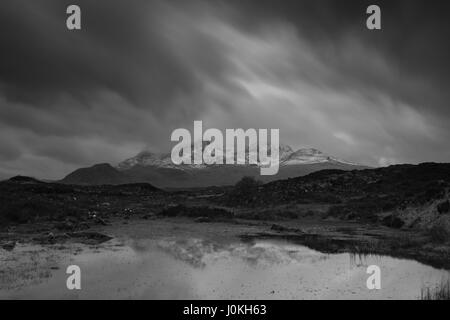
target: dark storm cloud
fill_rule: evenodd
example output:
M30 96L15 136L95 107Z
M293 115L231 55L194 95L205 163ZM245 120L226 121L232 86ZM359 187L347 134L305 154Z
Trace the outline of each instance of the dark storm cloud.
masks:
M15 160L19 157L21 153L14 142L14 140L10 141L9 137L1 136L0 139L0 143L2 150L0 153L0 160L7 161Z
M155 110L163 108L168 98L179 92L191 92L196 84L195 79L163 48L153 13L150 1L76 1L82 9L83 30L79 32L70 32L65 28L66 7L73 2L49 0L30 1L24 0L2 1L0 15L0 36L2 40L2 58L0 62L0 79L4 92L8 99L42 105L46 105L62 94L67 94L88 103L97 92L103 90L111 90L121 95L137 106L151 108Z
M71 1L49 0L3 0L0 4L0 144L0 175L27 174L56 178L75 168L98 162L116 162L132 155L144 147L168 149L170 132L177 127L190 127L194 119L204 120L206 126L222 128L229 127L280 128L284 142L297 146L313 146L340 157L373 165L403 162L448 161L450 156L445 145L450 137L448 100L450 47L448 41L450 26L445 1L376 1L382 9L382 31L368 31L365 27L366 7L373 2L355 0L341 1L322 0L308 1L225 0L203 1L87 0ZM65 8L70 4L78 4L82 9L82 31L67 31Z
M337 1L333 0L301 1L285 1L281 2L266 0L259 1L233 1L240 4L246 13L243 17L242 24L253 26L257 20L260 25L276 19L295 25L299 34L318 44L327 41L337 45L321 52L340 72L348 78L353 77L353 85L376 86L392 91L399 97L411 102L416 102L420 105L438 107L447 114L450 93L447 89L450 85L450 60L450 43L447 39L450 35L450 21L448 14L450 7L448 1L442 0L433 1L383 0L378 1L362 0ZM361 72L361 66L354 65L351 51L341 52L335 49L350 36L363 46L383 56L397 72L398 79L391 79ZM382 9L382 32L369 32L364 28L367 17L364 13L370 4L378 4ZM411 77L421 83L420 88L407 85ZM350 56L348 60L342 60L341 54ZM349 83L341 80L337 82L345 85ZM367 65L372 62L367 59ZM247 19L251 17L249 25Z

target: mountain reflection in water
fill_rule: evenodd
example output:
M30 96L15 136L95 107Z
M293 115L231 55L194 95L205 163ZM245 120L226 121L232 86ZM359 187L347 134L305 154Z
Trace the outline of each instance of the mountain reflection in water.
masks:
M421 288L438 283L449 276L449 271L436 269L411 260L404 260L383 256L359 256L346 253L342 254L324 254L302 246L285 242L265 241L256 241L252 243L221 243L192 238L182 240L169 238L156 240L129 240L125 246L112 250L104 249L99 252L86 250L80 254L72 257L70 263L79 265L82 271L82 291L68 291L65 286L66 277L64 264L50 278L37 285L14 291L0 291L0 297L13 298L64 298L107 299L122 298L145 299L416 299L420 297ZM366 272L367 266L377 264L381 270L381 290L368 290L365 282L369 276Z

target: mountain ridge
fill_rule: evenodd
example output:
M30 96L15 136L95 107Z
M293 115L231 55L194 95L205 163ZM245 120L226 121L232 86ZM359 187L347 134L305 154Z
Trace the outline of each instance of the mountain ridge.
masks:
M305 164L321 163L329 161L351 165L360 166L364 166L359 164L339 159L328 155L315 148L301 148L295 151L288 145L280 144L279 151L280 166L286 165ZM198 169L207 167L206 165L190 164L186 164L181 166L173 164L171 160L171 153L160 153L152 152L148 150L140 151L136 156L127 159L119 163L116 168L121 171L128 170L137 165L144 166L155 166L169 168L187 168ZM248 148L246 148L246 159L248 162ZM223 155L225 164L226 155ZM234 158L236 158L236 152L234 152Z
M185 188L230 185L234 184L245 176L254 176L260 181L265 182L301 176L317 171L328 169L351 170L365 169L369 167L344 161L330 156L314 148L302 148L295 151L289 146L281 144L280 149L280 165L278 174L271 176L260 176L259 165L243 164L226 165L216 164L211 165L199 164L186 164L176 165L172 163L170 153L157 153L146 150L141 151L135 156L127 159L114 166L107 164L100 164L85 168L78 169L63 178L60 182L70 184L117 184L147 182L161 188ZM248 161L248 152L246 157Z

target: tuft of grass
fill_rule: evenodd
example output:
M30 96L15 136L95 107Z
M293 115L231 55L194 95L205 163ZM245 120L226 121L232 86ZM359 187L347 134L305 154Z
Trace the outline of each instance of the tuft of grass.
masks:
M450 300L450 279L447 279L442 281L434 287L430 288L431 287L422 288L421 291L421 300Z

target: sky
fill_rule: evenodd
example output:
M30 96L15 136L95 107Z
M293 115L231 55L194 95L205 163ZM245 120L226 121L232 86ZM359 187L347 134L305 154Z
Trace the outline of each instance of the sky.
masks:
M193 129L193 120L202 120L204 128L279 128L281 142L294 148L313 147L338 158L371 166L384 166L397 163L450 162L450 110L448 104L450 96L450 21L447 1L431 1L298 0L294 1L236 0L181 0L177 1L121 0L1 0L0 5L0 179L19 174L49 179L59 179L75 169L105 162L115 164L145 149L168 153L174 144L169 138L175 128ZM381 30L368 30L366 9L371 3L381 7ZM68 30L66 9L72 3L81 7L81 30Z

